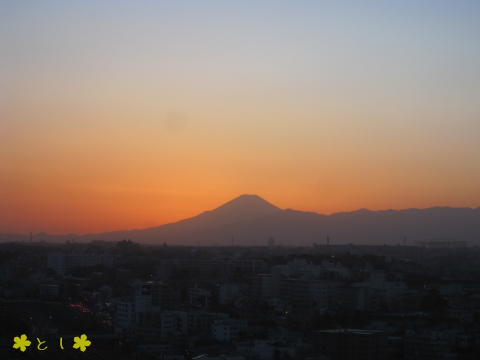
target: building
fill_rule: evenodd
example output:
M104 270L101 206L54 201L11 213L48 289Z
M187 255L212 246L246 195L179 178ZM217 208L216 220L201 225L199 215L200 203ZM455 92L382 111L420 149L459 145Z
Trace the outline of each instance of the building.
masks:
M455 340L454 334L446 331L424 331L422 332L408 331L404 339L404 360L415 360L453 360L457 359L457 355L453 352L453 348Z
M123 300L117 300L114 302L115 306L115 313L113 325L114 325L115 332L119 333L131 331L135 327L136 321L136 317L135 304L133 301Z
M289 278L285 278L281 280L280 287L280 294L281 298L285 300L296 308L301 309L305 309L311 306L313 303L312 293L310 287L310 280Z
M237 299L238 299L241 293L240 290L240 286L239 284L229 283L223 283L225 284L220 284L218 288L218 303L222 305L230 304L232 303Z
M268 299L274 295L274 289L273 278L271 274L257 274L254 279L252 286L252 292L255 297L259 299Z
M97 266L101 265L107 267L113 267L113 256L109 254L97 253L76 253L54 252L47 254L47 267L55 271L60 275L64 275L73 268L79 268Z
M136 334L144 340L151 341L167 341L174 337L186 335L187 329L187 319L188 321L187 313L178 311L161 311L152 308L152 309L137 314L137 319Z
M231 327L228 321L222 320L215 320L212 325L211 328L212 333L212 337L214 340L222 342L227 341L231 341L232 339L232 334Z
M217 341L222 341L220 342L235 340L238 336L239 332L247 328L247 321L243 319L237 319L228 318L222 319L214 320L211 326L212 338Z
M208 290L194 286L196 287L190 288L188 290L188 298L190 305L192 305L198 308L206 308L210 302L211 297L212 293Z
M384 360L386 351L387 340L386 336L382 331L370 330L346 329L336 329L334 330L324 330L316 332L318 342L317 347L318 355L325 355L337 360Z

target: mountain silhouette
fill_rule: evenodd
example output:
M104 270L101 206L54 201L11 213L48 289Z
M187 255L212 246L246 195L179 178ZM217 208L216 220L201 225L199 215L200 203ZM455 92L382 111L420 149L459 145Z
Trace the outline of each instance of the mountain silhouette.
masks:
M79 241L102 240L116 241L128 238L138 242L179 245L227 245L234 241L236 245L265 245L268 238L274 237L277 243L295 246L316 243L324 243L327 235L333 244L395 244L404 243L405 238L409 244L434 239L444 239L466 241L472 245L480 245L480 209L443 207L435 207L424 209L389 210L373 211L365 209L328 215L280 208L257 196L244 194L218 207L187 219L151 228L82 235L35 235L36 240L54 241L75 240ZM10 241L20 239L21 235L2 235L0 239Z
M177 244L195 244L230 243L235 234L224 235L224 231L228 233L228 228L238 226L241 224L247 224L261 218L282 212L283 210L275 206L257 195L249 194L243 194L234 199L229 201L214 209L206 211L196 216L175 222L156 227L136 230L118 231L106 233L87 235L81 238L96 239L115 240L125 238L129 238L143 242L165 242Z
M190 220L196 219L194 220L217 225L234 223L251 220L260 217L272 214L282 210L268 202L257 195L244 194L212 210L206 211Z

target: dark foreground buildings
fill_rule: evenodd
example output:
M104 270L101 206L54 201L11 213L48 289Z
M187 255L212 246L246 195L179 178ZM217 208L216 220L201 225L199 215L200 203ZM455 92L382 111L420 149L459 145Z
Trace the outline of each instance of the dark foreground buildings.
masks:
M0 245L0 354L1 358L96 359L258 359L389 360L478 359L480 352L480 249L472 247L331 245L293 248L279 247L272 243L264 247L194 247L142 246L127 240L116 243L96 242L85 244L10 243ZM25 333L32 342L24 353L12 348L13 338ZM86 333L92 344L83 352L72 348L73 338ZM49 349L42 353L37 349L37 338L47 343ZM69 345L64 350L59 347L60 337Z

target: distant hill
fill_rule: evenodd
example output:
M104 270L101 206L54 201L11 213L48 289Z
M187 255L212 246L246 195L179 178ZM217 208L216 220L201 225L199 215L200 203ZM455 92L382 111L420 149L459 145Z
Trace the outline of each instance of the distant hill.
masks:
M60 241L71 239L78 241L103 240L118 240L129 238L135 241L147 243L161 243L188 245L230 245L233 240L236 245L265 245L269 237L274 237L277 244L288 245L310 245L315 242L324 243L328 235L332 244L354 243L359 244L401 244L405 238L408 244L433 239L449 239L466 241L473 245L480 245L480 209L464 208L436 207L424 209L415 209L372 211L366 209L329 215L286 209L280 209L256 195L242 195L212 210L204 212L194 217L152 228L83 235L55 235L41 234L35 235L35 240ZM20 235L1 235L0 240L10 240L29 239Z

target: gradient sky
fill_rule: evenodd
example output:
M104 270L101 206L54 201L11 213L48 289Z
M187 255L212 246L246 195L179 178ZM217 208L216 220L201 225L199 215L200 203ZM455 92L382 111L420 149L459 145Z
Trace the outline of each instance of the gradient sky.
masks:
M218 205L242 193L256 193L279 206L328 213L364 208L378 209L437 206L480 206L480 2L475 0L349 1L133 1L0 0L0 232L82 233L153 226L190 216Z

